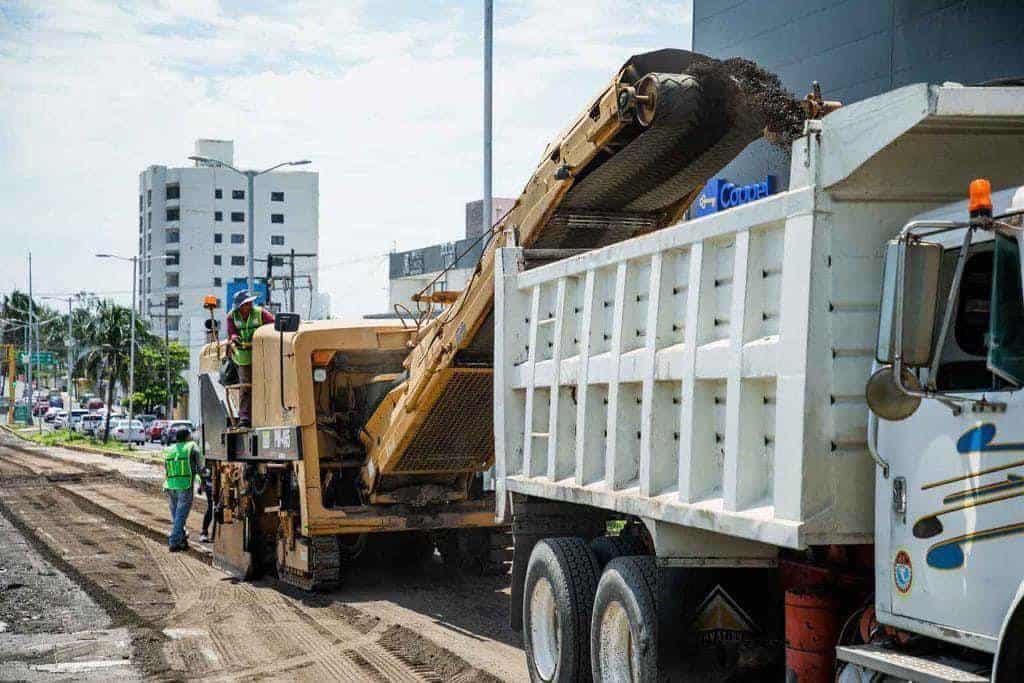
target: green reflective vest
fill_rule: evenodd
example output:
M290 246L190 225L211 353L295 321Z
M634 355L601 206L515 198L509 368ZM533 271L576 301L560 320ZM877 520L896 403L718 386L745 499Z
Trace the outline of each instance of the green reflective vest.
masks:
M191 488L195 474L192 470L190 459L190 455L197 446L193 441L175 443L164 451L165 473L164 490L187 490Z
M252 341L255 331L263 324L262 309L257 306L253 305L248 318L242 319L238 311L232 311L231 315L239 334L239 339L235 346L233 354L234 362L239 365L252 365Z

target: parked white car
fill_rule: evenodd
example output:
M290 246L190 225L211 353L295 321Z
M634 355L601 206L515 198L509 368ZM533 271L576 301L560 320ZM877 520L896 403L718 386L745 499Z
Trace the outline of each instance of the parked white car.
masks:
M75 426L75 431L87 435L94 435L98 429L102 427L103 416L98 414L93 413L84 415Z
M88 411L84 409L71 409L69 418L67 411L60 412L54 422L55 427L61 429L68 428L74 431L77 425L84 416L88 414Z
M135 443L142 446L147 438L144 430L142 422L138 420L130 420L123 419L111 422L110 435L117 441Z

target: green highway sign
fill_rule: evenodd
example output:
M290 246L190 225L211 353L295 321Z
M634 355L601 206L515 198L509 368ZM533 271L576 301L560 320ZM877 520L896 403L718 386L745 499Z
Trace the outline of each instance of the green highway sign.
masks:
M29 405L19 404L15 406L14 415L14 421L22 423L31 423L31 413Z
M56 362L52 352L41 352L29 354L24 352L20 354L20 363L25 364L30 363L40 365L52 365Z

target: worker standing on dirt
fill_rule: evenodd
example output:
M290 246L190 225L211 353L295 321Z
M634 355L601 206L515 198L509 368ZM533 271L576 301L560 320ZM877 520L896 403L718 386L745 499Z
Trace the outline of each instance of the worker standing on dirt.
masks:
M239 383L245 385L239 389L239 403L238 414L240 427L248 427L251 423L252 343L253 336L260 326L274 323L274 315L267 310L254 304L257 298L255 294L244 290L235 294L232 308L227 317L227 333L230 344L229 351L238 369Z
M199 447L190 438L190 431L186 428L180 428L175 435L175 443L164 451L165 475L164 489L167 493L172 524L172 529L168 540L170 552L186 550L188 546L185 526L193 501L193 486L196 475L200 472L199 461Z

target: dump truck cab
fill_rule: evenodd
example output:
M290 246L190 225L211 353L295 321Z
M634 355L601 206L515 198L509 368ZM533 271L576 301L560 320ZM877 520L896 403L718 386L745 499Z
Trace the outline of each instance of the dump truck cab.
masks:
M876 480L876 605L881 622L987 652L1020 648L1020 633L1000 645L1006 620L1011 616L1024 579L1017 564L1004 560L1024 553L1020 498L1024 495L1024 434L1021 389L1024 384L1024 305L1019 242L1024 211L1024 189L1013 188L916 217L888 244L875 370L869 385L869 444L879 465ZM904 379L895 383L897 369Z

